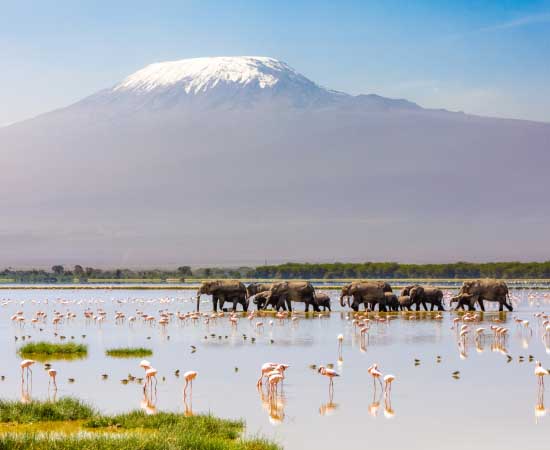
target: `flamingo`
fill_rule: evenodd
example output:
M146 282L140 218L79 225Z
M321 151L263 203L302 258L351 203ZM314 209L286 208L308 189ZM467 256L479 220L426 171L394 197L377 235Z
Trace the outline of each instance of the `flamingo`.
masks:
M32 378L32 371L30 367L31 366L36 363L35 362L34 360L26 359L20 363L20 365L22 372L21 378L24 379L25 368L27 372L27 379L30 372L31 376Z
M323 366L319 366L318 373L329 378L329 391L334 388L333 387L333 378L335 377L339 377L340 375L335 371L331 369L328 369Z
M50 385L53 379L54 390L55 389L57 390L56 378L57 372L55 369L49 369L47 372L50 378L48 388Z
M389 375L384 376L384 393L389 396L391 393L391 385L394 380L395 380L395 376L391 374L387 374Z
M544 387L544 376L545 376L549 375L549 371L543 368L540 361L536 361L535 365L536 365L534 372L535 376L539 377L538 378L538 383L540 387Z
M142 360L139 364L139 366L143 368L145 371L151 368L152 367L150 362L146 360Z
M342 356L342 349L344 337L343 334L339 334L337 337L338 343L338 353L340 360Z
M257 384L258 387L262 386L263 380L264 377L270 372L276 368L278 364L276 363L271 362L267 362L262 365L261 370L260 378L258 379Z
M278 384L282 381L284 377L280 371L276 370L275 370L270 373L270 374L268 378L269 389L270 393L269 392L270 397L277 393L277 388Z
M151 388L152 386L152 380L154 377L155 381L155 387L157 383L157 379L156 376L158 372L156 368L151 367L145 370L145 378L144 389L146 388L147 384L151 383Z
M184 389L184 397L186 394L186 392L188 384L190 385L190 393L192 396L192 384L193 380L197 377L198 373L195 371L188 371L184 373L185 384Z
M382 389L382 382L380 378L381 378L383 374L378 370L378 365L377 363L373 363L367 370L367 371L373 378L373 382L375 390L376 390L376 380L378 380L380 384L380 385Z

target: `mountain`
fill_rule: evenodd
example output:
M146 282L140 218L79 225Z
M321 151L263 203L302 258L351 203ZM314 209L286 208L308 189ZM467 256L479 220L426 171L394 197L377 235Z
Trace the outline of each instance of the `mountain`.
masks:
M231 264L294 260L377 260L428 261L548 258L547 227L550 217L546 194L549 190L550 124L480 117L443 110L429 110L403 99L389 99L374 94L353 96L321 87L279 60L263 57L218 57L151 64L111 87L64 108L0 129L0 152L3 192L0 203L4 215L0 229L0 265L67 263L116 265Z

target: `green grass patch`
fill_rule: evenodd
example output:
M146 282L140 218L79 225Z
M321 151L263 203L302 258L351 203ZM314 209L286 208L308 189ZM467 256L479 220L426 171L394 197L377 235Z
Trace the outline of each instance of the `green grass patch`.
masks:
M153 350L141 347L135 348L125 347L127 348L115 348L106 350L105 353L107 356L121 358L145 357L153 355Z
M70 421L84 419L90 419L98 414L90 405L79 400L69 397L65 397L56 402L45 401L41 402L22 403L17 401L0 400L0 422L6 423L7 422L28 423L40 421Z
M43 341L26 343L18 349L18 353L23 357L35 359L41 361L48 359L77 359L87 356L87 346L83 344L79 344L71 342L65 343L51 343Z
M243 438L244 422L216 418L210 415L202 415L187 417L182 414L161 412L155 415L146 415L142 410L116 415L102 415L86 404L78 400L70 398L64 398L56 402L43 402L37 401L27 404L11 401L0 401L0 422L16 422L20 424L34 423L31 432L26 425L6 427L0 427L0 449L68 450L90 448L101 450L243 450L279 450L278 445L263 439L251 438ZM64 432L50 432L52 421L62 421ZM44 431L40 427L40 423L44 423Z

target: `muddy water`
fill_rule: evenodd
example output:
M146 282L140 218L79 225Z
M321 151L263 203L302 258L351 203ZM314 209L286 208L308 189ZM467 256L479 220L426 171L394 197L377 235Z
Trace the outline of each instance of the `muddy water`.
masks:
M44 399L55 394L48 390L48 378L41 363L34 366L32 382L22 388L17 349L30 334L31 340L72 341L86 343L90 349L86 359L70 361L51 361L58 372L58 397L70 395L88 400L104 412L118 412L143 407L149 411L170 410L191 413L207 413L229 418L243 418L247 424L247 433L273 438L289 449L382 446L390 448L507 448L548 449L550 418L534 416L538 393L530 355L550 368L550 356L546 351L535 312L550 310L550 297L543 291L518 291L514 293L515 313L500 315L496 312L485 313L483 322L470 324L471 329L486 327L486 335L476 348L473 336L469 337L462 355L457 342L457 332L450 329L456 314L445 312L442 319L435 319L436 314L400 314L388 324L372 322L368 337L362 342L346 312L335 311L329 316L299 316L298 320L281 322L268 317L252 320L241 318L234 329L226 317L206 324L202 321L182 323L176 319L165 327L147 325L141 322L116 324L114 320L114 311L123 311L127 317L135 314L136 309L158 317L159 310L189 312L194 308L193 291L77 290L7 290L0 293L0 342L4 343L0 368L0 398ZM105 357L105 349L119 346L141 346L153 349L154 355L148 358L159 371L157 388L144 398L141 385L135 382L120 383L130 375L143 376L138 359L118 359ZM280 361L290 364L281 394L271 403L255 389L260 367L265 361ZM389 405L384 399L379 386L375 392L367 368L376 361L381 371L395 376ZM499 316L510 330L504 349L493 351L490 327ZM333 396L329 396L328 381L309 366L332 363L341 376L335 379ZM192 399L183 402L181 373L194 369L200 373L194 383ZM77 318L53 328L50 320L55 310L76 312ZM108 318L101 324L84 320L83 310L104 308ZM48 313L47 324L31 324L30 319L38 309ZM28 320L22 327L13 323L9 317L20 309ZM344 334L342 360L338 363L338 334ZM518 327L512 317L530 320L530 329ZM260 320L264 322L263 328L254 326Z

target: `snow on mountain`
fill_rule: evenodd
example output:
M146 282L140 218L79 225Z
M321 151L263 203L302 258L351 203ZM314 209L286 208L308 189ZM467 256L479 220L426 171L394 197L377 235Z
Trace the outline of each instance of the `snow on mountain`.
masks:
M311 86L315 84L284 63L275 59L267 57L244 57L223 57L197 58L151 64L129 76L111 90L115 92L128 90L149 92L158 89L162 89L176 85L187 93L198 94L214 88L222 83L263 88L271 88L282 80L306 86Z

